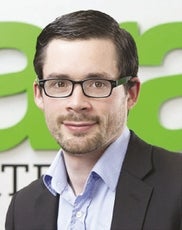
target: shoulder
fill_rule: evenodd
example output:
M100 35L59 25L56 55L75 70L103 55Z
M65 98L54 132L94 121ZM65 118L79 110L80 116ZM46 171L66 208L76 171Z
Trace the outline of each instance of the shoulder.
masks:
M152 157L157 158L162 158L174 161L182 161L182 153L173 152L163 148L156 146L153 145L148 143L140 138L132 131L131 132L130 145L132 145L135 150L137 146L137 149L146 153L146 152L150 152L152 156ZM131 149L131 146L130 147Z
M28 193L33 193L38 191L42 191L42 190L46 189L45 185L44 185L42 177L38 179L36 180L35 180L29 184L25 187L18 191L17 194L22 195L27 193L30 194Z
M175 181L181 180L182 182L182 153L178 153L170 151L167 150L159 147L153 146L152 147L152 161L154 168L157 171L162 174L162 172L169 177L168 178L169 180L171 175L171 180L177 180Z
M39 197L43 195L47 197L52 196L52 195L46 187L43 182L43 181L42 177L32 182L28 185L25 187L21 189L16 193L14 195L12 201L14 202L23 204L23 203L27 204L27 202L31 202L36 200L40 198Z
M130 141L128 147L128 152L127 150L129 160L133 162L133 165L138 168L140 166L136 166L136 164L142 166L140 170L143 170L143 168L148 169L152 169L152 172L157 172L168 174L178 174L180 179L182 176L182 153L178 153L170 151L167 150L150 144L146 142L140 138L133 132L131 130L131 134Z
M58 196L54 196L46 187L43 182L42 176L41 178L34 181L28 185L17 192L16 192L12 198L9 209L12 211L16 208L16 212L18 217L18 213L22 215L22 211L23 209L25 213L30 212L32 212L37 205L44 204L46 201L47 203L54 202L54 204L57 200ZM28 206L28 210L27 208Z

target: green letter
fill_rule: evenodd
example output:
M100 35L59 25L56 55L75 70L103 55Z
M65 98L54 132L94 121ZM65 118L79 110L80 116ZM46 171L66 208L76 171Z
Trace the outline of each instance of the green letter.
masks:
M171 130L167 129L160 124L159 118L159 114L162 104L171 99L182 97L182 76L180 73L179 75L165 76L154 79L144 82L141 88L141 94L138 103L135 108L131 112L129 119L129 126L137 132L142 138L151 143L171 150L178 151L182 151L182 129ZM173 50L182 48L182 22L177 22L175 23L169 23L160 25L153 28L147 31L143 34L139 36L137 25L136 23L126 23L122 25L130 31L135 38L138 48L139 54L140 66L160 66L163 62L167 53Z
M36 107L34 103L33 96L33 89L32 91L33 82L36 77L34 72L32 63L35 49L36 38L41 29L35 26L23 23L9 22L0 22L0 30L1 34L0 39L0 49L15 49L25 54L27 58L28 64L24 70L16 73L6 74L0 76L0 97L4 97L17 94L23 93L27 94L28 105L28 109L25 116L17 124L12 127L0 130L0 151L7 150L14 147L28 137L29 137L32 146L37 149L44 148L48 148L50 145L55 146L55 143L50 135L47 130L44 120L40 111Z

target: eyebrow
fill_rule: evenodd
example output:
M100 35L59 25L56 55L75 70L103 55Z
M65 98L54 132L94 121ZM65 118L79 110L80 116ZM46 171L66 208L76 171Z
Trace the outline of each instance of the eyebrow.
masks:
M103 73L94 72L96 73L89 73L86 75L85 76L83 79L83 80L90 79L110 79L114 78L112 77L107 73L103 72ZM69 76L71 75L63 74L52 73L46 77L44 78L47 79L64 79L73 80L73 77Z
M71 77L69 75L63 74L52 73L46 77L44 78L47 79L71 79Z
M104 72L105 73L91 73L87 75L85 79L111 79L112 77L108 74Z

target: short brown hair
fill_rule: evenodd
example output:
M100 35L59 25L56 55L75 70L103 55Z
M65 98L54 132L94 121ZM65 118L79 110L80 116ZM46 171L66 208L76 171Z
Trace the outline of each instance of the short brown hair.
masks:
M122 29L116 21L110 16L102 12L94 10L82 10L71 13L62 16L57 18L52 22L45 27L40 34L37 39L36 50L34 58L34 68L37 75L39 79L42 79L43 77L42 71L44 59L44 52L47 46L50 41L57 38L70 40L81 39L101 38L105 38L109 39L114 43L118 57L118 68L121 76L137 76L138 68L138 57L137 50L135 42L133 38L126 30Z

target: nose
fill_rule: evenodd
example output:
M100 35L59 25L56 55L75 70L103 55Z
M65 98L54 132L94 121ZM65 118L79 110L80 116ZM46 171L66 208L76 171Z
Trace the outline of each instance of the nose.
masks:
M91 107L90 98L84 95L81 85L77 84L75 84L73 92L71 96L69 98L68 96L67 110L72 111L78 112L83 111L87 111L91 109Z

